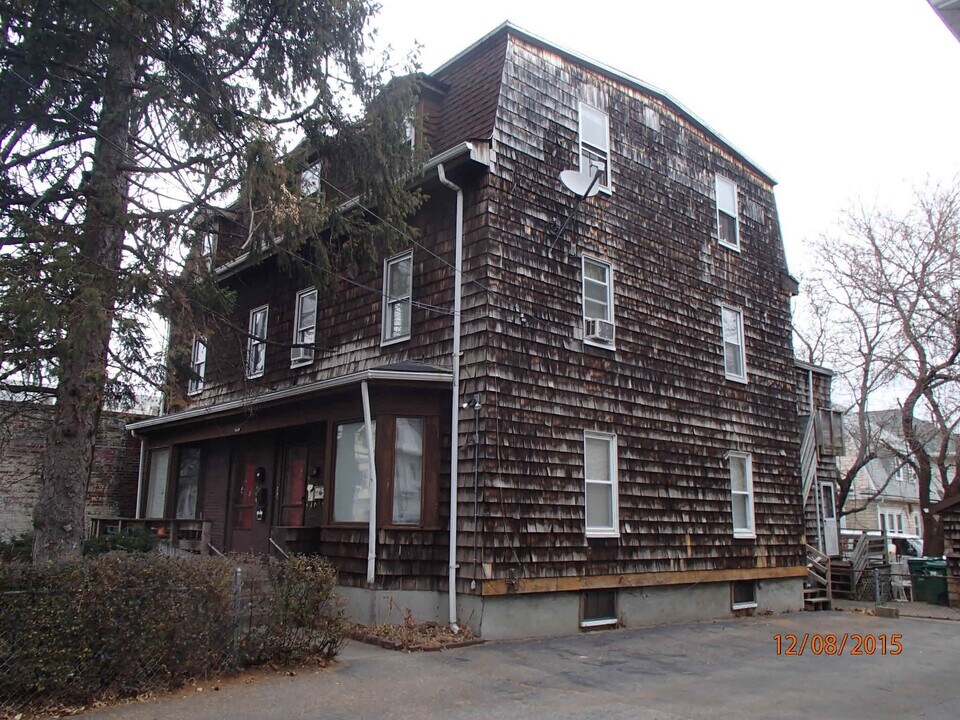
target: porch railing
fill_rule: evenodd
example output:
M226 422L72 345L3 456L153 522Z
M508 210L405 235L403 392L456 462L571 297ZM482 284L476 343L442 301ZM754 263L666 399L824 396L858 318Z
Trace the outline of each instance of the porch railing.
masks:
M151 519L110 517L92 517L90 521L89 538L102 537L134 530L153 535L163 542L174 552L186 552L205 555L210 553L211 522L206 520L190 519L175 519L169 518Z

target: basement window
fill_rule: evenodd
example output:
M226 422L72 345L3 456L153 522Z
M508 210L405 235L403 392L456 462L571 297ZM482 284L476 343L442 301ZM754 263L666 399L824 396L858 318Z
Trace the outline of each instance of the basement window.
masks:
M753 608L757 607L756 596L756 585L755 581L749 580L732 581L731 587L732 593L732 609L736 610Z
M581 615L580 628L590 628L618 625L617 608L617 590L590 590L582 592L581 599Z

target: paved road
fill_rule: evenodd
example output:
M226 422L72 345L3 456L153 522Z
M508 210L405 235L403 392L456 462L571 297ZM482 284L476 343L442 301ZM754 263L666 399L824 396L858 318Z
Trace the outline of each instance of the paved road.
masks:
M220 720L322 719L459 718L494 720L511 718L665 720L734 717L741 719L849 719L959 718L960 706L957 691L960 662L960 625L950 621L878 618L850 612L819 612L634 630L605 631L555 639L500 642L438 653L403 654L351 642L333 669L300 671L296 676L261 675L251 682L241 678L223 684L217 693L206 683L157 700L121 706L84 715L88 720L145 719ZM902 635L901 655L851 656L852 640L840 656L814 656L808 646L802 656L777 655L775 634Z

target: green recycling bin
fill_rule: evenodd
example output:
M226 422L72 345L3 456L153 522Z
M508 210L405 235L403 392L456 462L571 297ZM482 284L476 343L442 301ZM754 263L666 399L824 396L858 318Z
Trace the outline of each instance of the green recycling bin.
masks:
M938 558L908 558L914 601L924 602L947 606L948 602L946 567L945 560Z

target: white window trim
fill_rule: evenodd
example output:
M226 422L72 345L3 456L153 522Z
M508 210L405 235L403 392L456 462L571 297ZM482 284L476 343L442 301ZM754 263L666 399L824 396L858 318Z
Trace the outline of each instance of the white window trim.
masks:
M200 243L200 254L202 262L207 270L211 270L214 265L219 236L218 227L212 226L206 228L202 231Z
M720 332L721 340L722 361L724 373L726 379L745 384L748 384L748 379L747 356L745 344L745 338L744 315L742 309L724 304L721 304ZM736 313L739 319L738 326L739 344L741 364L743 369L742 375L737 375L729 373L726 366L726 341L724 336L723 315L724 310Z
M588 143L589 147L594 149L598 152L602 150L606 152L606 173L608 180L608 184L604 185L602 181L598 181L597 189L601 192L608 194L612 194L613 189L609 121L609 114L605 111L589 103L583 101L579 101L578 106L578 154L581 173L588 169L584 162L584 156L583 149L584 145L582 127L583 108L587 107L603 115L605 120L605 132L606 148L602 149Z
M197 377L191 377L188 382L188 395L193 396L203 392L205 380L205 371L207 352L207 345L204 337L198 335L194 335L191 353L191 371L196 373ZM199 346L203 346L203 362L198 363L198 352ZM200 365L200 370L197 369L198 364Z
M584 517L585 535L589 538L608 538L620 536L619 523L618 453L616 434L585 430L583 434L584 501ZM612 528L592 528L588 525L587 500L587 485L590 483L607 485L611 486L612 516ZM589 480L586 476L586 467L587 439L608 441L609 463L611 477L609 481L599 480Z
M248 324L248 337L246 363L246 379L252 379L264 376L266 365L266 339L269 333L269 305L264 305L250 310ZM263 368L255 373L251 368L251 359L253 355L252 351L255 344L263 344ZM266 316L264 322L264 338L256 338L253 336L254 320L255 315L263 311Z
M317 322L319 318L319 308L316 302L318 298L318 291L316 287L310 287L302 290L297 293L295 301L295 319L293 331L293 345L298 344L298 336L303 328L300 327L301 315L301 300L312 293L315 297L314 336L314 345L316 341L316 334ZM301 367L312 364L315 359L315 348L309 348L309 358L295 358L295 355L301 348L292 347L291 350L291 368Z
M393 256L384 260L382 299L381 335L381 346L391 345L407 341L411 338L413 321L413 303L412 299L413 287L413 250L411 249ZM411 283L410 294L406 299L410 306L410 320L408 329L406 334L387 338L387 324L389 308L392 300L401 300L405 298L390 298L389 293L389 278L390 266L408 257L411 264Z
M608 261L589 255L582 255L581 260L581 307L583 338L583 344L608 350L616 350L616 317L614 300L615 296L614 283L614 266ZM608 318L601 318L614 326L614 340L608 343L586 338L586 320L595 318L586 318L586 289L587 283L586 264L589 262L606 267L607 273L607 298Z
M756 601L752 601L752 602L732 603L731 608L733 610L750 609L758 607L758 603Z
M606 619L585 620L580 622L580 628L588 628L617 625L619 622L619 618L604 618Z
M752 464L752 455L748 453L735 451L728 451L725 456L727 462L728 478L731 495L731 523L733 523L733 495L746 495L748 500L746 508L748 519L748 527L744 528L733 527L733 537L737 539L756 539L756 528L754 504L754 494ZM739 458L745 460L744 474L747 488L746 492L733 490L733 479L732 468L730 458Z
M741 238L739 224L739 189L737 184L732 180L721 175L717 174L715 177L715 191L716 221L718 244L724 247L739 253L741 250ZM736 240L735 244L723 241L720 237L720 215L721 211L719 201L720 194L719 189L721 183L729 184L733 188L734 194L734 212L733 214Z
M318 193L322 184L321 176L322 170L322 165L319 161L309 165L302 170L300 178L300 189L302 197L309 197Z

